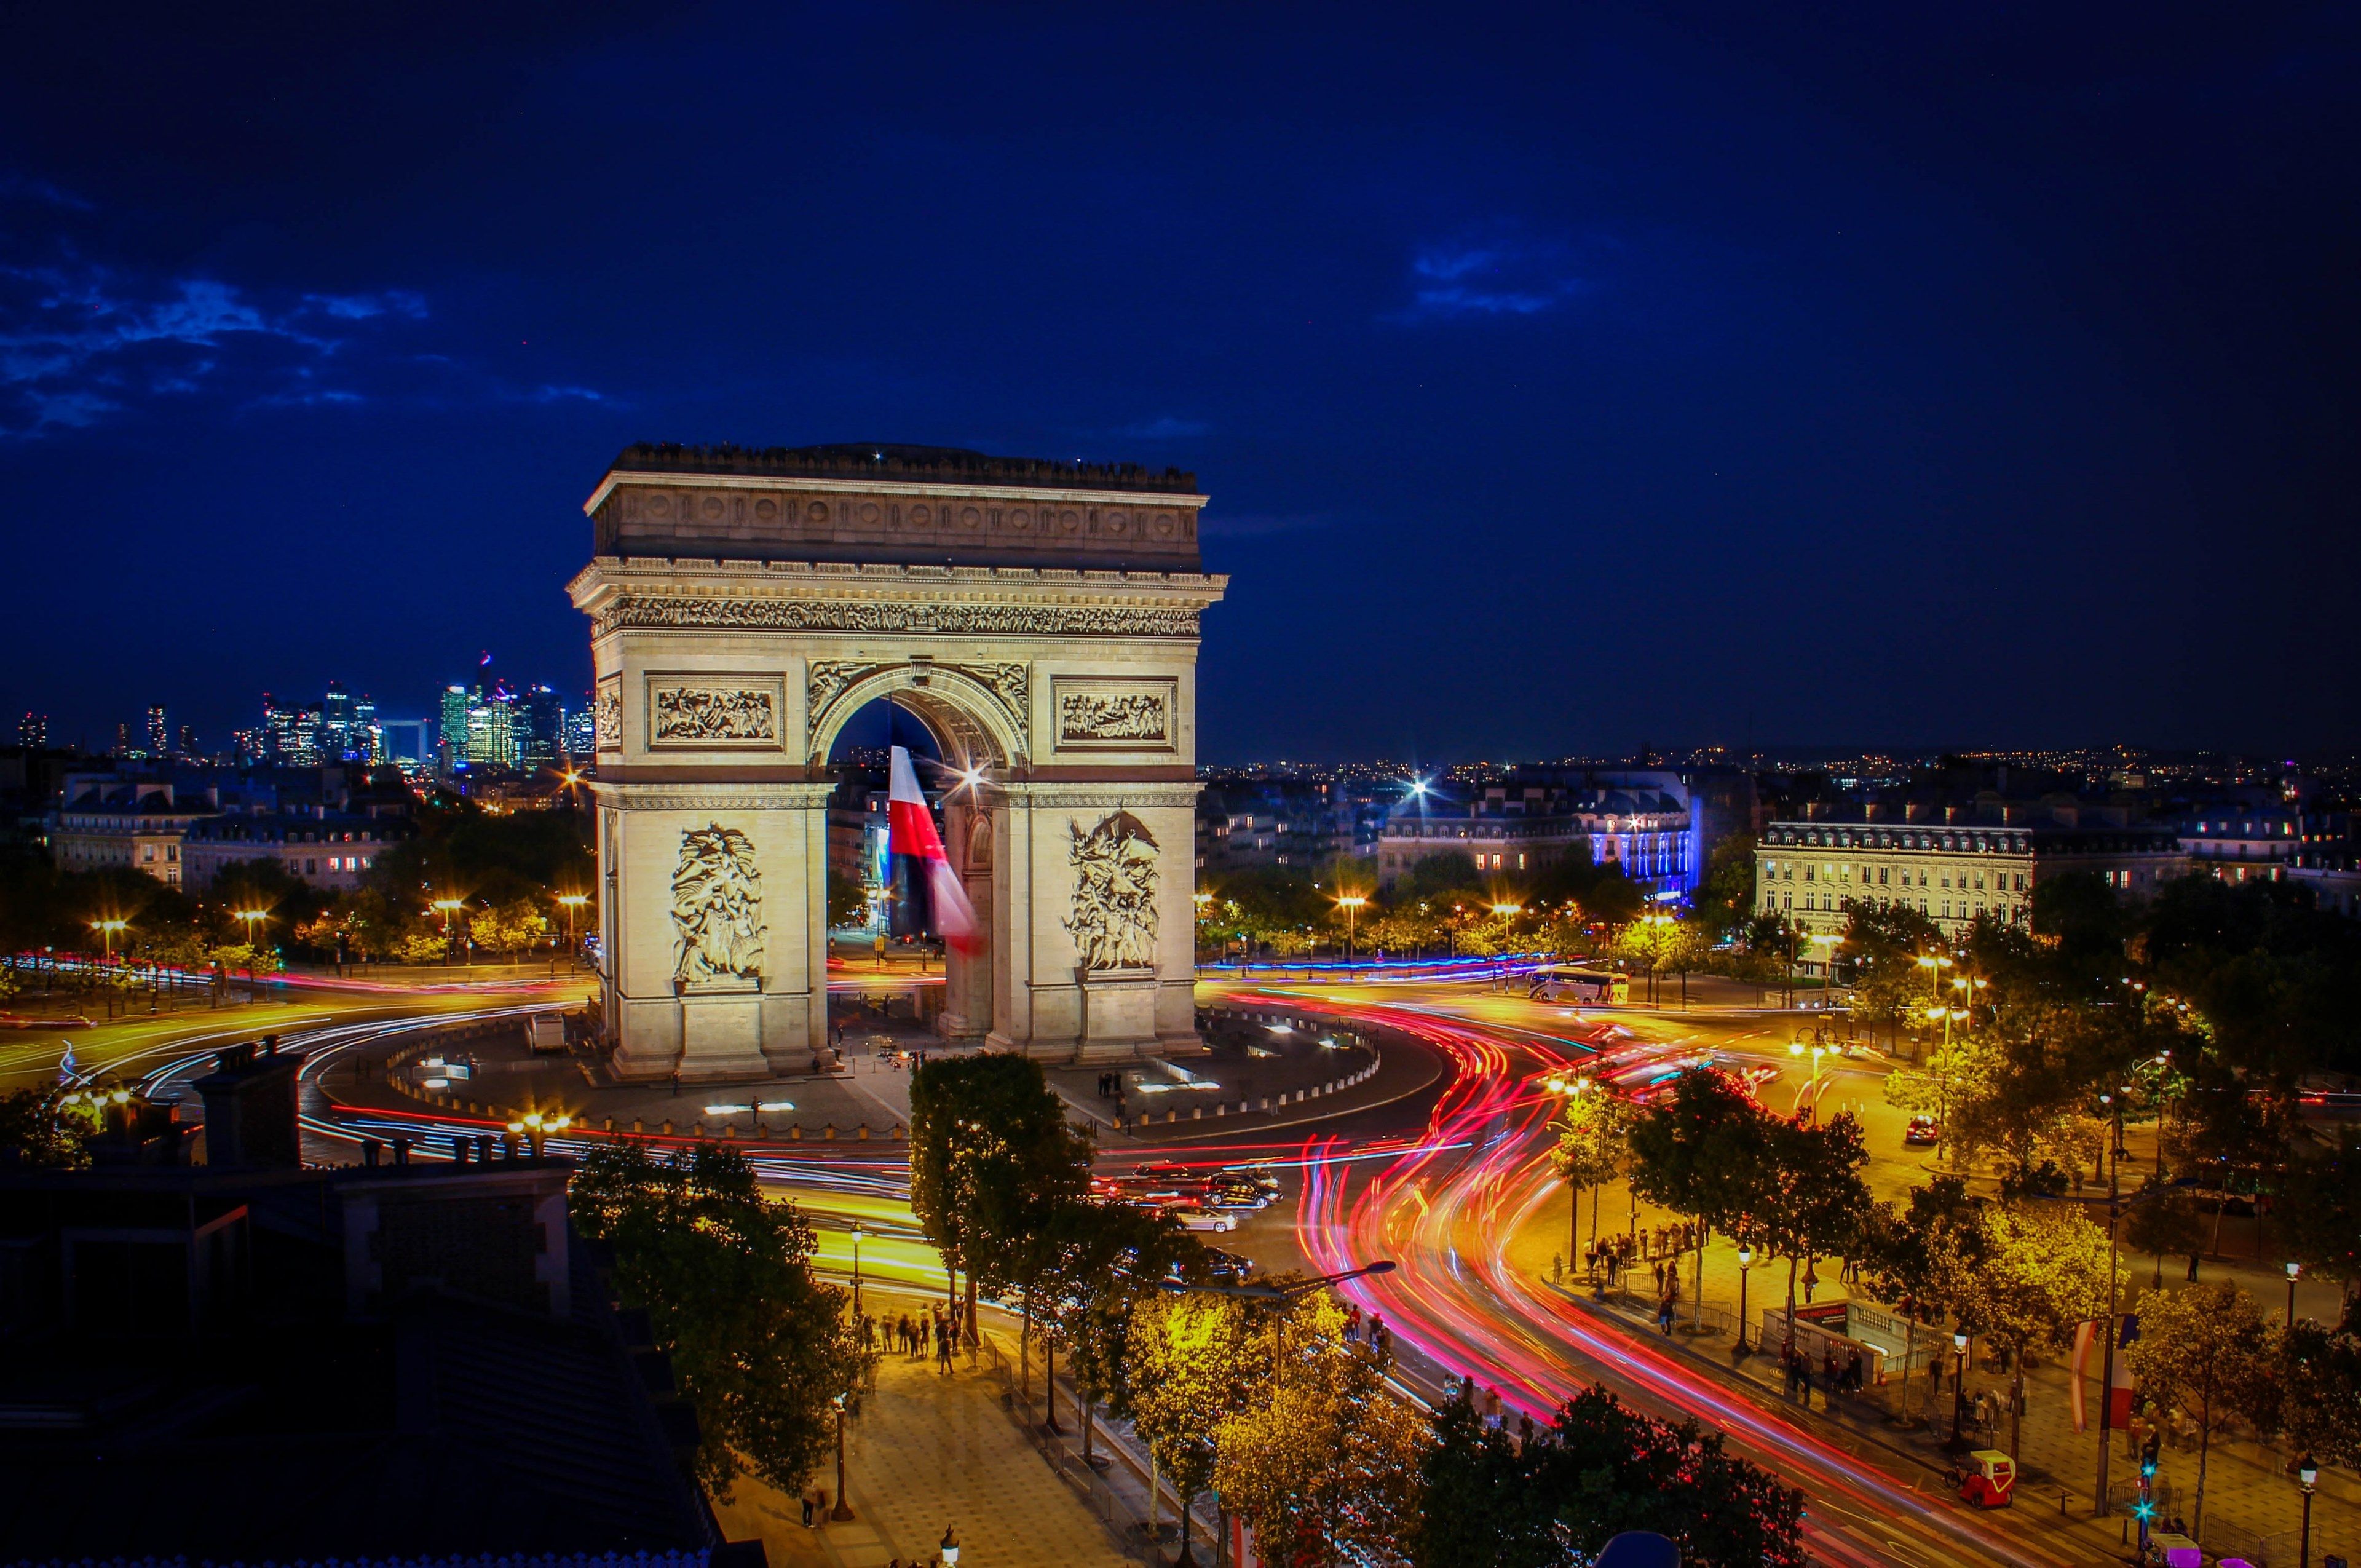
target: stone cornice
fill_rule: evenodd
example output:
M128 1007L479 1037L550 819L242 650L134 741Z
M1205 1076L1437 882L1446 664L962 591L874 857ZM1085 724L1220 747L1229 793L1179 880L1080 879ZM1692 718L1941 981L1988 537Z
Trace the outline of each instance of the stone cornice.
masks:
M629 809L655 810L764 810L824 808L836 785L832 783L738 784L628 784L598 779L590 783L595 796L602 805Z
M940 600L948 591L992 602L1093 603L1191 600L1202 608L1221 599L1229 579L1223 574L976 565L925 565L603 556L595 559L566 584L577 608L590 609L590 597L602 587L620 591L642 585L675 594L720 595L750 589L789 590L798 595L875 598L881 591Z
M1110 783L1092 785L1059 784L1031 784L1013 783L996 786L1012 807L1102 809L1129 807L1194 807L1201 786L1194 784Z
M592 515L619 485L631 484L682 488L850 495L906 496L915 493L940 493L981 499L1040 503L1159 505L1202 509L1212 499L1204 494L1103 488L1014 486L912 478L884 480L707 473L663 470L617 470L608 473L583 504L584 514Z

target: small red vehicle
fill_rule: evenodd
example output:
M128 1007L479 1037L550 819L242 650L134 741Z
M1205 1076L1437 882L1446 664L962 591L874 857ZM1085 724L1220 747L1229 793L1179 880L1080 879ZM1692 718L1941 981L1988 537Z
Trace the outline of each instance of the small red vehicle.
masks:
M1993 1508L2011 1506L2016 1474L2014 1459L1998 1451L1986 1450L1969 1453L1966 1464L1960 1471L1960 1497L1980 1508Z

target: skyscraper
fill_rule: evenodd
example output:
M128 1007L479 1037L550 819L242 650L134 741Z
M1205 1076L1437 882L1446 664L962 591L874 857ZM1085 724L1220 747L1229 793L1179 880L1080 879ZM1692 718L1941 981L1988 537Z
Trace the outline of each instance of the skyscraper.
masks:
M18 739L19 744L27 748L39 749L47 746L48 716L27 710L20 720Z
M438 771L447 775L456 765L468 760L469 699L467 688L454 684L446 687L441 696L437 740Z
M168 757L171 751L170 729L165 706L159 704L148 708L146 723L149 754L160 759Z
M374 699L365 693L353 703L351 741L348 755L355 760L373 765L385 759L384 735Z
M529 687L516 697L513 711L516 731L516 759L520 766L533 767L553 765L561 760L566 750L564 732L566 710L558 693L545 684Z
M353 701L341 682L332 680L328 683L322 706L317 747L323 761L333 762L345 760L352 754Z
M195 759L199 751L196 735L193 726L184 723L179 727L176 751L179 756Z
M320 761L319 747L321 711L318 707L289 707L279 705L269 693L264 694L263 749L266 760L288 766L313 766Z

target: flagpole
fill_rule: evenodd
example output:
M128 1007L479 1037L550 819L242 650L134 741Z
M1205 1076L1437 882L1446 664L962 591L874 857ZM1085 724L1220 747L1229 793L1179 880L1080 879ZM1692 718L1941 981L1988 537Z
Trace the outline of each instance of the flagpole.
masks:
M2109 1451L2114 1389L2114 1365L2117 1346L2118 1267L2116 1235L2119 1215L2119 1158L2121 1140L2120 1109L2109 1154L2110 1185L2108 1242L2110 1266L2109 1305L2105 1327L2105 1340L2096 1470L2096 1491L2093 1518L2102 1519L2109 1513Z

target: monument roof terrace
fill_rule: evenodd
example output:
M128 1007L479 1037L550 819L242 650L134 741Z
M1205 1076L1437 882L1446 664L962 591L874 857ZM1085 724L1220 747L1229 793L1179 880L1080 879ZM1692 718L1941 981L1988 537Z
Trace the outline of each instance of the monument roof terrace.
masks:
M1156 471L1130 463L1086 464L1081 461L995 456L965 449L892 444L847 444L754 449L728 444L702 446L642 443L626 448L610 467L615 473L734 475L880 481L902 484L1039 488L1187 495L1195 493L1195 475L1172 467Z

